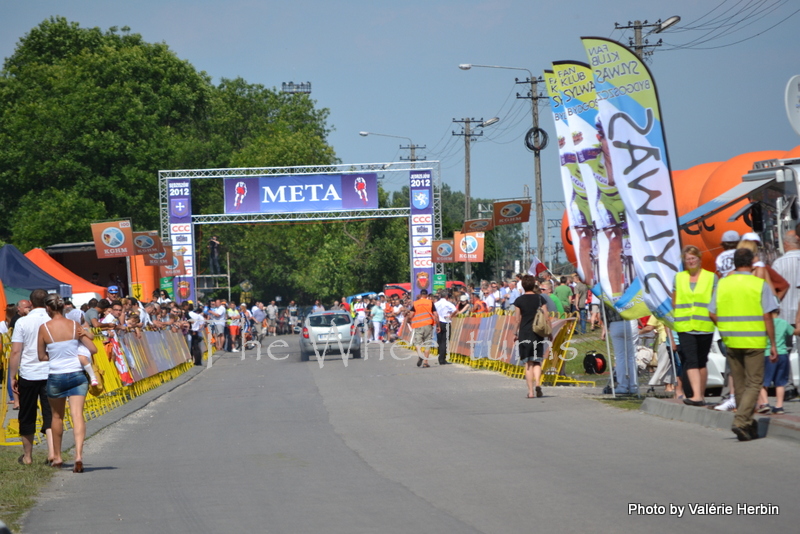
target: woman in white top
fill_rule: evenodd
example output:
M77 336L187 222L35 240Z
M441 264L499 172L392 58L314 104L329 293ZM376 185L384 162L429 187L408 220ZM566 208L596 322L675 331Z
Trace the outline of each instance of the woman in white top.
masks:
M51 466L58 468L62 466L61 448L66 400L69 399L70 410L74 427L75 451L74 473L83 473L82 453L85 434L85 426L83 412L84 403L89 384L83 363L79 357L78 350L81 343L92 355L98 351L91 338L78 323L63 317L64 300L58 294L50 294L45 300L45 306L48 314L52 319L39 328L38 341L38 357L40 361L50 361L50 366L47 385L47 393L52 412L52 427L54 455ZM90 363L87 367L91 369Z

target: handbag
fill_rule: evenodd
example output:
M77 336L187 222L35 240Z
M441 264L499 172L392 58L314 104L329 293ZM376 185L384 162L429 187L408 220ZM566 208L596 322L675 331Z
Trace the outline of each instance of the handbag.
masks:
M548 338L552 332L552 327L544 310L545 300L540 296L540 305L535 315L532 327L534 333L543 338Z

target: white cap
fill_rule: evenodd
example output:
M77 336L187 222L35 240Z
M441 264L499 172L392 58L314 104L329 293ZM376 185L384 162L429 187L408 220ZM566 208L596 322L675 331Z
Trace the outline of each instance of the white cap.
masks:
M463 301L467 301L469 299L468 295L464 294L463 293L460 297L460 300Z
M741 240L746 241L754 241L760 243L761 243L761 239L760 239L759 235L753 232L751 232L744 234L741 238Z
M724 232L722 238L722 242L730 243L734 243L740 241L740 236L738 232L734 230L729 230Z

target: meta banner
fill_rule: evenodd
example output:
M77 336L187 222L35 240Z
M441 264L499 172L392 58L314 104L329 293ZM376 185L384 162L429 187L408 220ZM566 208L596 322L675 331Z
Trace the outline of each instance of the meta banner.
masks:
M92 233L98 259L123 257L135 255L134 251L133 234L130 220L120 220L91 224Z
M531 210L531 198L506 201L498 201L493 203L493 225L497 226L529 222Z
M264 213L319 212L378 208L378 194L377 175L373 173L351 174L288 175L282 176L235 178L224 179L224 205L226 214Z
M410 170L409 175L411 217L409 226L410 256L412 278L411 282L413 299L417 297L421 288L431 292L434 272L432 242L433 244L433 219L434 213L432 173L430 169Z

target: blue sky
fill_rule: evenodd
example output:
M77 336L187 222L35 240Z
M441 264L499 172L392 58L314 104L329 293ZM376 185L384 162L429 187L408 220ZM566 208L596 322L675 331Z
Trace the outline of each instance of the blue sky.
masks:
M627 43L632 31L615 30L615 23L682 16L681 24L649 41L665 40L649 64L658 86L672 169L682 169L756 150L789 150L800 144L786 117L783 94L789 77L800 73L800 61L793 34L800 18L794 1L675 0L668 4L625 0L552 2L514 0L342 1L299 0L291 2L242 0L32 1L0 0L0 56L9 57L20 37L49 16L61 15L84 26L127 26L150 42L166 42L171 49L215 80L240 76L248 81L279 88L282 82L313 82L312 98L331 111L329 123L334 129L329 139L343 163L393 162L409 153L398 148L407 140L358 135L363 130L409 138L428 148L418 153L441 162L442 180L456 190L464 190L464 138L451 135L462 128L451 119L501 117L472 147L472 196L488 198L507 198L521 195L524 185L533 183L533 155L523 146L523 136L531 124L529 101L515 99L516 92L527 92L513 80L528 76L524 71L489 69L458 70L461 63L488 64L527 68L537 75L557 60L586 60L580 36L601 36ZM555 142L542 152L543 200L562 200ZM675 49L708 32L687 30L703 24L720 28L708 36L732 32L706 43ZM552 136L555 132L548 106L541 108L541 124ZM394 176L384 185L391 190L403 184ZM561 212L547 212L547 218L561 218Z

